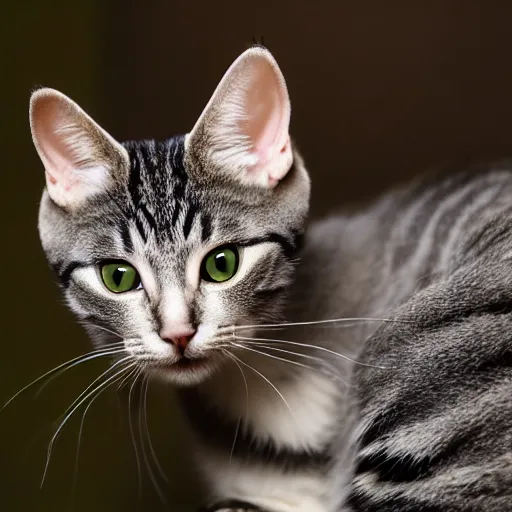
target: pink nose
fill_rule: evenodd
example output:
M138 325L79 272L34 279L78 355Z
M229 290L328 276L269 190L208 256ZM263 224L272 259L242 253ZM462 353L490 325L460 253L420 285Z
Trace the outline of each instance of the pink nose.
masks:
M177 330L173 332L161 333L162 340L175 346L179 353L182 355L193 337L196 331L193 329L184 329L182 330Z

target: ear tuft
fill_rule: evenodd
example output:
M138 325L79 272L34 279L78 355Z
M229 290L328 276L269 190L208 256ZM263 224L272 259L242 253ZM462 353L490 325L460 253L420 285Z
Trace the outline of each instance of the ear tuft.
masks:
M45 167L48 192L53 201L65 208L76 207L88 198L104 190L108 185L114 172L129 160L125 149L87 115L75 102L56 90L44 88L33 93L30 102L30 120L33 142Z
M196 147L205 148L201 155L203 172L223 172L246 185L254 185L266 188L273 188L283 178L291 167L293 158L289 134L290 112L290 103L284 78L275 60L269 51L259 46L246 51L232 64L222 79L208 104L187 139L187 149L194 153Z

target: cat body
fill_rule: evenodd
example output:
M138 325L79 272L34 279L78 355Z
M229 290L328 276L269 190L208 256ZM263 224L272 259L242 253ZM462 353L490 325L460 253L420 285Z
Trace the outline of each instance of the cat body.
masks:
M312 510L335 512L343 510L413 510L428 506L441 510L467 510L451 503L445 505L441 486L437 481L438 495L411 503L379 495L379 467L385 459L378 451L385 442L380 441L377 448L368 447L357 455L359 440L372 430L372 420L361 418L357 405L358 379L365 375L368 382L378 381L384 390L391 373L395 376L407 361L391 351L384 357L375 357L371 343L379 338L379 332L400 334L397 342L409 347L416 334L402 334L403 326L415 325L414 317L401 324L395 313L422 291L444 286L444 282L476 257L466 248L483 233L499 234L505 247L511 248L510 237L502 224L508 218L509 200L512 194L512 172L505 162L492 167L474 168L451 174L441 173L426 176L387 194L355 215L335 216L311 225L306 234L286 317L295 322L346 318L346 323L291 327L272 336L298 345L277 345L291 350L309 345L333 350L322 361L306 360L316 371L298 368L289 388L278 387L290 404L299 403L300 415L289 414L279 398L272 393L263 401L266 405L257 409L273 445L271 451L266 437L242 439L246 444L240 463L227 438L224 443L223 454L217 453L213 467L207 466L213 488L221 490L224 495L242 497L271 511ZM465 427L452 425L445 438L433 436L428 440L428 416L425 430L411 434L407 424L394 435L406 437L408 444L389 443L400 454L390 458L398 471L415 473L414 458L417 444L425 438L432 443L432 453L436 452L435 443L456 442L455 432L463 439ZM212 390L206 403L216 403L223 419L233 418L229 429L221 422L223 431L236 432L236 413L228 413L232 394L227 383L223 391ZM298 446L292 443L294 426L306 428L296 439L305 439L309 430L313 444ZM273 435L270 426L275 423L285 428L286 436L281 445L279 433ZM460 353L448 351L447 363L456 366L461 359ZM270 374L274 382L286 382L282 365L278 365L278 374ZM215 429L208 424L205 441L215 445ZM465 412L467 417L493 414L483 408ZM268 418L266 408L274 400L281 412L281 418L271 409ZM336 353L357 361L363 348L370 357L360 359L360 364L341 358ZM499 263L507 253L496 246L497 254L490 259ZM359 495L363 490L376 499L374 504L365 502ZM465 470L448 466L455 480ZM297 352L317 357L322 351L311 349ZM499 340L497 351L507 352L506 340ZM493 379L493 367L489 366L482 379ZM253 337L261 339L269 336L269 331L262 330ZM265 372L266 358L259 364L253 361L255 367ZM497 492L504 492L506 485L494 484ZM375 320L350 322L349 318L367 318ZM384 394L392 403L393 388ZM233 403L244 404L243 393ZM444 347L430 348L436 356ZM367 459L364 464L358 463L362 452ZM512 421L500 427L509 432ZM396 414L383 397L384 407ZM257 398L268 390L253 391ZM337 377L324 372L335 368ZM456 386L447 389L447 394L457 392ZM265 383L256 378L255 385L264 387ZM508 445L499 447L505 457ZM428 317L428 310L415 312ZM508 474L512 469L504 465L503 470ZM509 490L502 501L508 503ZM454 344L458 334L451 333ZM227 403L218 402L223 396ZM438 420L441 429L443 416ZM305 362L299 357L293 361Z
M256 329L251 338L259 340L260 345L272 347L263 356L250 351L243 361L262 374L278 389L280 394L257 373L241 365L245 375L245 382L240 370L235 364L195 389L182 391L184 410L198 436L197 467L202 468L216 499L234 497L256 504L265 510L286 511L338 511L351 475L353 457L351 435L356 413L351 378L354 362L366 338L381 322L356 323L301 325L276 330ZM356 290L368 290L375 279L367 270L380 263L373 252L366 252L367 256L355 258L353 235L360 237L360 250L370 249L371 239L363 240L357 233L361 223L374 224L375 234L379 231L379 217L372 214L364 218L334 217L312 225L306 233L285 317L289 322L308 323L313 318L317 321L375 315L376 308L368 294L358 294ZM262 348L249 344L248 351Z
M40 208L39 227L45 254L58 276L68 304L88 330L97 347L117 357L103 382L105 386L131 377L153 378L177 388L198 466L209 488L211 503L234 499L271 512L339 512L343 510L505 510L510 494L509 436L512 429L507 401L512 375L499 358L508 351L510 238L508 215L512 181L508 167L461 172L452 176L428 178L391 192L353 216L335 216L305 228L309 199L309 179L302 160L288 133L290 107L285 82L272 56L262 48L249 49L230 67L191 133L164 141L116 142L71 100L55 90L42 89L32 95L31 122L34 141L46 169L47 185ZM499 393L462 414L464 425L447 417L458 399L478 402L478 393L499 380ZM482 432L501 434L491 444L482 442ZM489 462L483 471L476 468L485 448ZM492 429L487 424L494 415L501 421ZM476 316L485 330L479 332L474 324Z

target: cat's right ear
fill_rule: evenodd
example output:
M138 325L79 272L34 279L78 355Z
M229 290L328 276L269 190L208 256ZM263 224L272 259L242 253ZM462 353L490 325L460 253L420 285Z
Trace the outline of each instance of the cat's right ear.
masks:
M62 93L52 89L44 88L33 93L30 100L30 123L34 145L45 167L47 190L52 200L60 206L70 210L77 207L87 199L106 189L115 173L127 168L129 161L127 151L95 122L74 102Z
M284 78L274 58L268 50L257 47L248 50L238 57L225 74L193 129L187 137L186 147L193 164L197 166L200 173L220 173L242 184L256 188L272 189L285 177L294 162L289 133L290 113L290 102Z

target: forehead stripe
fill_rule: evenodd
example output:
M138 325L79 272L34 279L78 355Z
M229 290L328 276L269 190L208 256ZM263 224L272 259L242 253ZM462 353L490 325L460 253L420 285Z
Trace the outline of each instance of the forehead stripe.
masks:
M175 201L174 203L174 207L172 215L171 222L172 227L174 227L176 225L181 209L181 205L180 201Z
M133 242L131 238L129 227L129 223L123 223L120 228L120 236L122 240L124 250L129 253L133 253L134 249Z
M200 218L201 226L201 237L203 242L205 242L211 237L212 233L212 225L210 217L206 212L201 212Z
M140 194L139 187L141 184L141 178L140 174L141 170L140 166L140 162L135 151L133 151L130 156L131 156L130 160L131 162L130 177L128 186L128 190L133 204L136 208L140 199Z
M148 236L145 229L144 225L138 215L136 215L134 221L135 219L135 223L136 227L144 242L145 243L147 242Z
M156 221L154 217L149 211L145 203L144 202L140 202L139 206L139 210L146 220L151 229L156 232L157 230L157 225Z
M185 219L183 225L183 233L186 240L189 235L195 218L199 208L198 204L194 201L191 201L188 206L188 208Z

